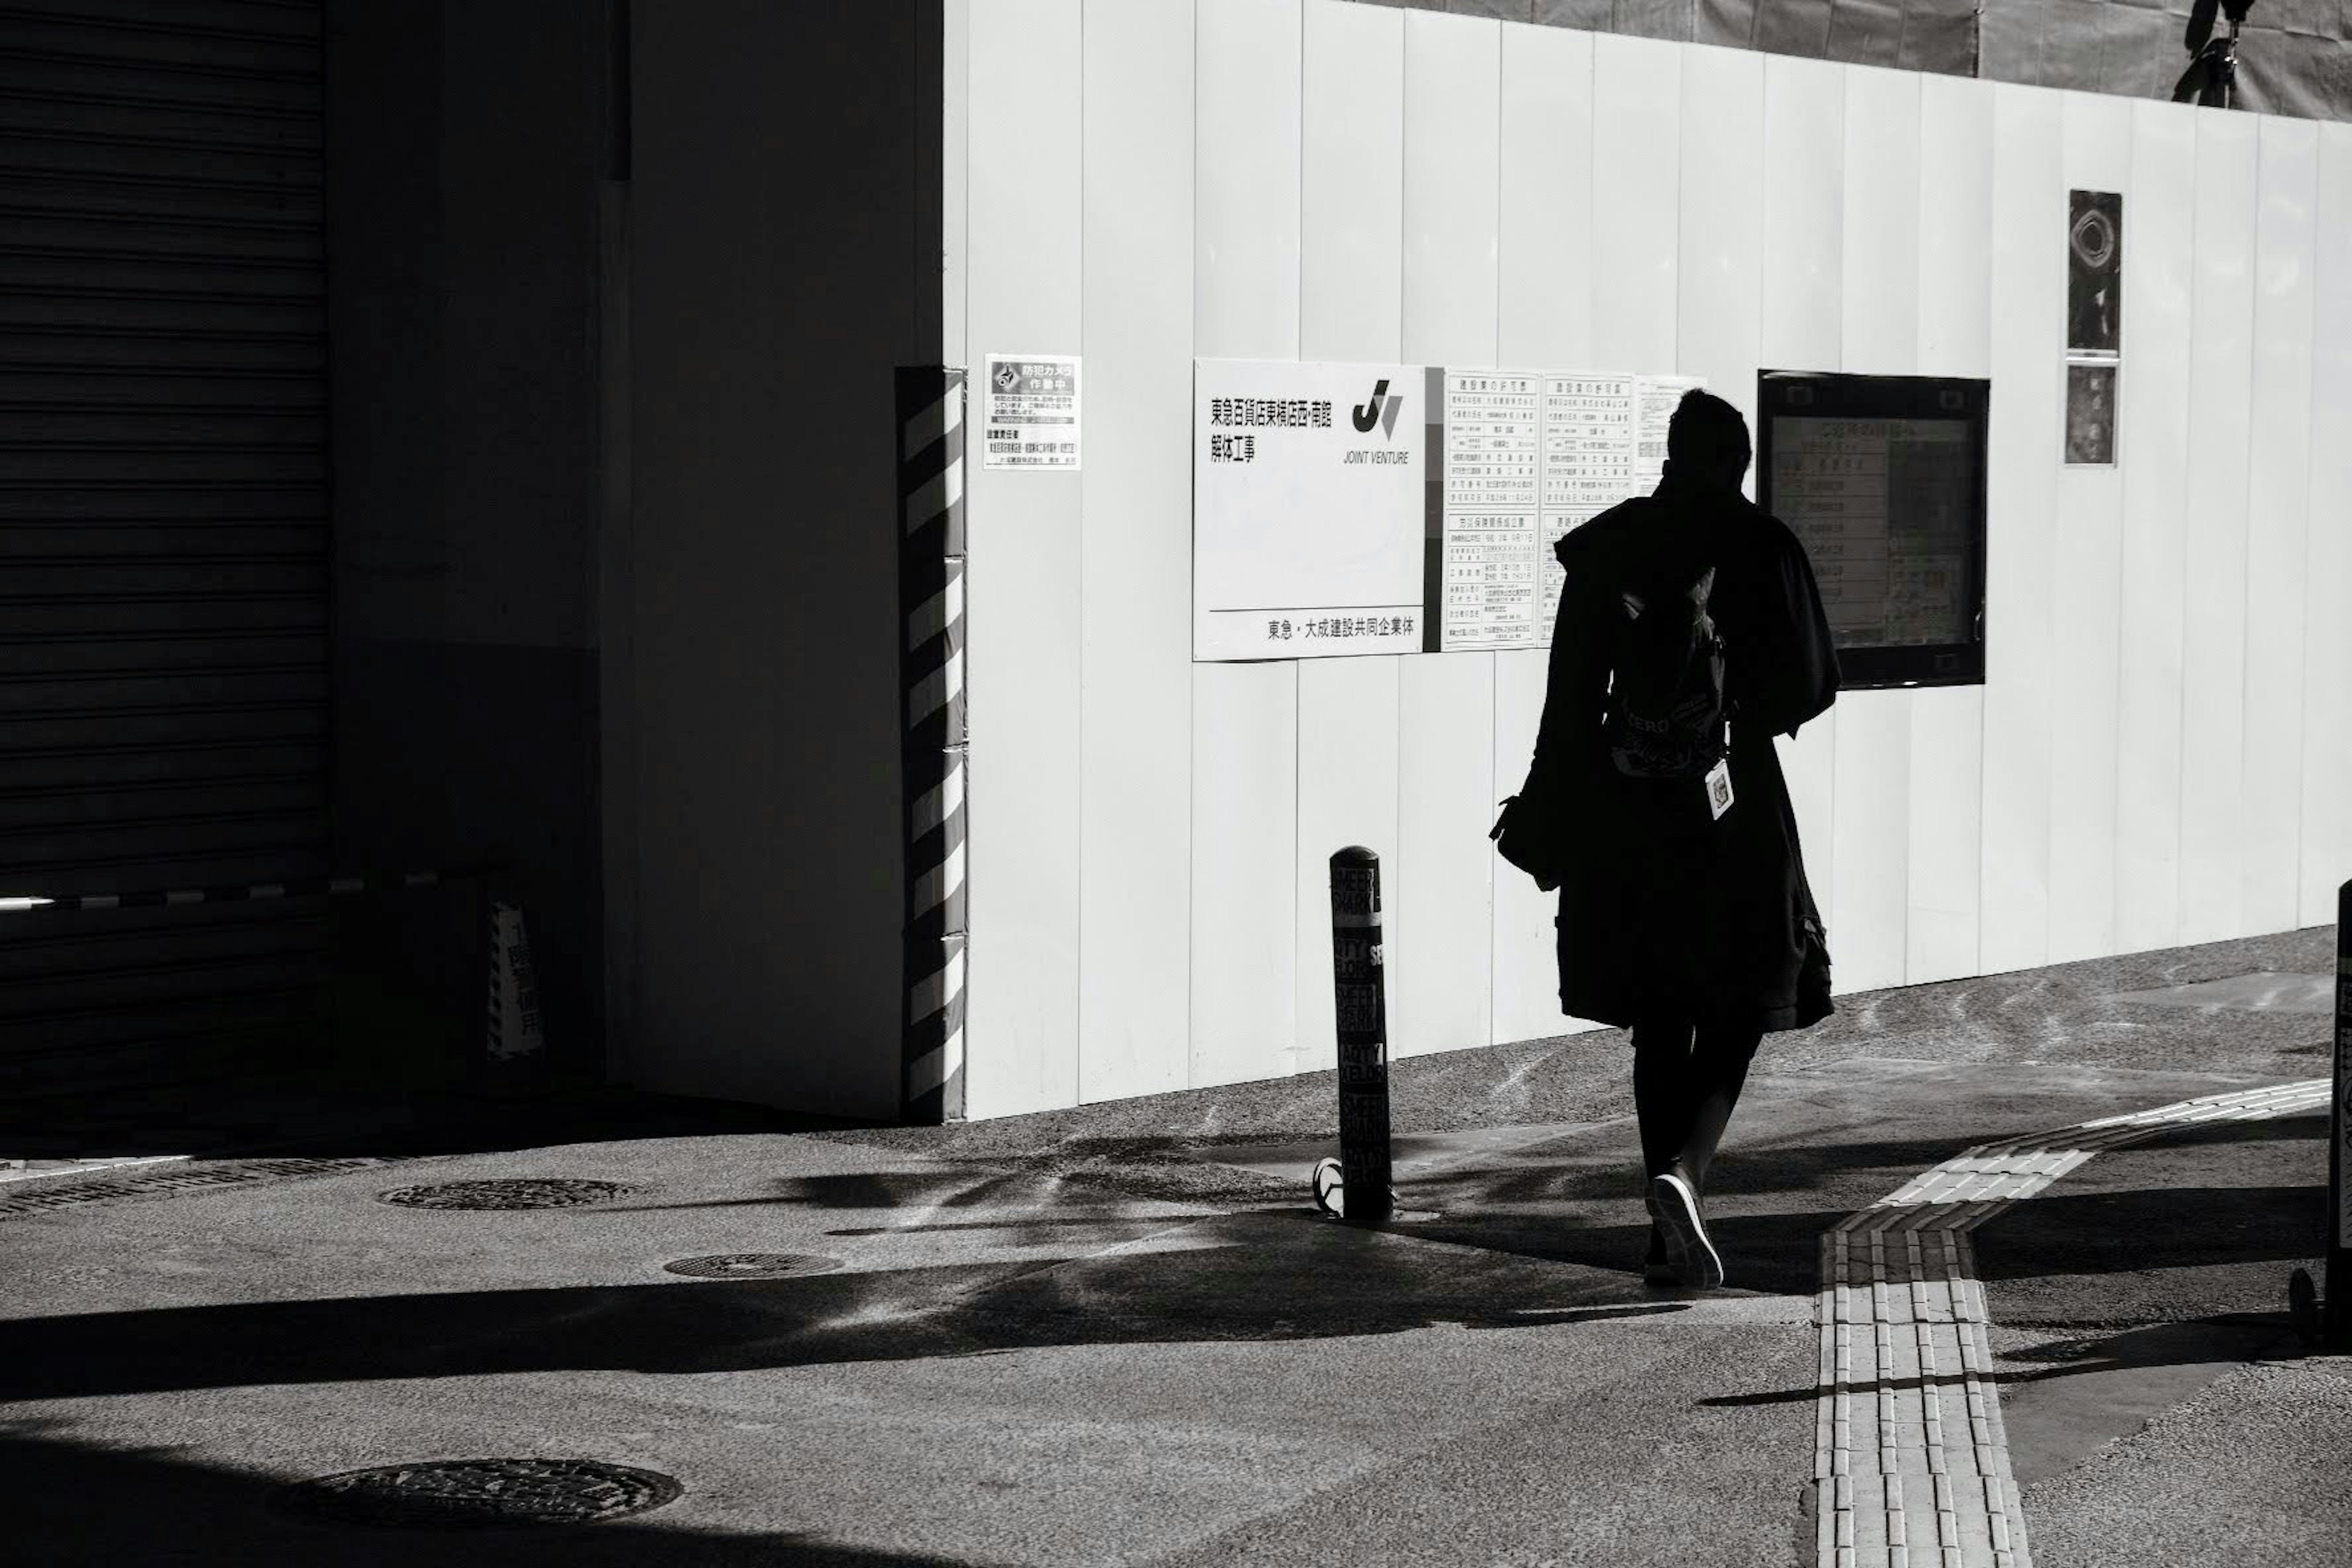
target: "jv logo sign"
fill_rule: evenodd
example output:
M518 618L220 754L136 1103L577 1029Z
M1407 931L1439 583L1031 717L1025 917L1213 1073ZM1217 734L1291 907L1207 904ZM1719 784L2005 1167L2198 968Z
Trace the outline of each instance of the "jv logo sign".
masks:
M1391 437L1402 399L1401 395L1388 395L1388 379L1377 380L1370 400L1352 410L1352 422L1357 432L1368 434L1378 425L1385 439Z

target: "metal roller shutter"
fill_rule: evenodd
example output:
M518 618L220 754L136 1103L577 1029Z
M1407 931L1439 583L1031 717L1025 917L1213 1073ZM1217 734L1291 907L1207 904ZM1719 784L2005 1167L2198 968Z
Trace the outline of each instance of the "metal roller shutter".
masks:
M327 847L328 588L320 5L312 0L0 0L0 894L71 895L280 880L322 874ZM205 1077L300 1040L320 1016L326 914L315 900L142 910L0 914L0 1097Z

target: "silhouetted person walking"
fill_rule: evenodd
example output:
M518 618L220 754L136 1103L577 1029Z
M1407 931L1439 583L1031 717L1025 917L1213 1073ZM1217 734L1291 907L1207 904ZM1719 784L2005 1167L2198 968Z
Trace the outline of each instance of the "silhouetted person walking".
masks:
M1547 700L1521 808L1541 815L1544 837L1558 845L1559 992L1564 1013L1632 1029L1637 1110L1653 1225L1645 1279L1711 1288L1724 1278L1699 1207L1710 1165L1763 1033L1806 1027L1830 1013L1826 939L1802 867L1798 828L1773 741L1828 709L1839 685L1836 655L1811 569L1797 537L1738 491L1752 454L1743 417L1722 399L1694 390L1673 415L1663 480L1652 497L1629 500L1565 536L1555 549L1566 574L1550 655Z

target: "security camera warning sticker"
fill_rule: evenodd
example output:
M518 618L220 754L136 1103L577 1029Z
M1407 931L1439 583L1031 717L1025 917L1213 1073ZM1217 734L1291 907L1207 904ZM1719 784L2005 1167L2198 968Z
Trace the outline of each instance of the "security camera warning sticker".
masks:
M985 360L982 467L991 469L1080 468L1079 359L1076 356L989 354Z

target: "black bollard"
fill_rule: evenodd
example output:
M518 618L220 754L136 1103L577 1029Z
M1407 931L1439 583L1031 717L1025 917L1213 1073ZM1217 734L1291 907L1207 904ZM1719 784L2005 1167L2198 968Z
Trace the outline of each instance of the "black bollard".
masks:
M1341 1153L1341 1216L1350 1225L1377 1226L1391 1217L1393 1203L1381 906L1378 857L1367 847L1350 847L1334 853L1329 861L1338 1056L1338 1090Z
M2339 1352L2352 1350L2352 880L2340 886L2338 896L2327 1202L2322 1285L2315 1287L2307 1270L2295 1269L2290 1282L2290 1312L2302 1336L2323 1348Z
M2327 1345L2339 1352L2352 1348L2352 880L2339 887L2338 904L2330 1156L2329 1239L2326 1256L2324 1337Z

